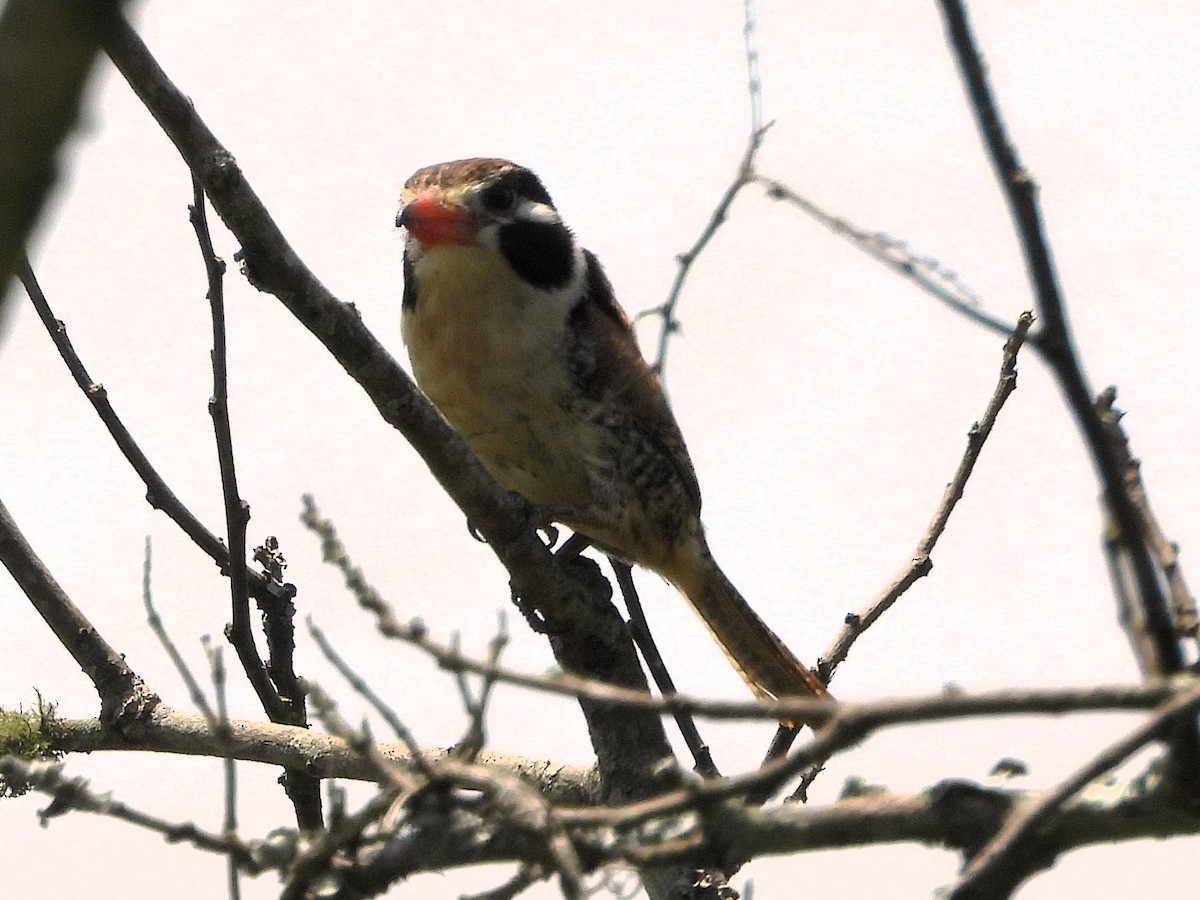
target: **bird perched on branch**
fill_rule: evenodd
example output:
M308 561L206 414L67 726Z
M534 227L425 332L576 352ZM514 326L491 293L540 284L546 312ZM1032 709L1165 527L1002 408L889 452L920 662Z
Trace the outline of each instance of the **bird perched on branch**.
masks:
M406 229L402 331L418 384L498 482L544 508L549 518L569 526L605 552L658 573L683 593L757 698L828 696L824 684L804 666L753 610L713 560L700 521L700 490L684 441L658 379L640 353L631 326L595 256L579 246L534 172L505 160L475 158L421 168L406 181L396 225Z

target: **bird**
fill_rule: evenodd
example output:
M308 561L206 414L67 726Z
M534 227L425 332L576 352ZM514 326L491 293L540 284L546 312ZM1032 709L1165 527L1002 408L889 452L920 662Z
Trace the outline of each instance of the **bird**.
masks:
M638 348L633 328L596 256L578 244L539 178L529 169L500 158L470 158L423 167L405 181L395 225L405 230L401 327L416 383L499 483L540 507L548 521L562 523L609 555L659 574L684 596L758 700L829 696L824 682L800 662L736 589L711 554L700 517L701 492L684 440L659 379Z

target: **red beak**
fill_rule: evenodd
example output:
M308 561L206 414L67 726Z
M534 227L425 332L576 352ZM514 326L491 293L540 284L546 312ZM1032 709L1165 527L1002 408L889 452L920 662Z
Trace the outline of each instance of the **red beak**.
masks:
M428 246L448 244L473 244L477 231L477 225L473 215L464 208L447 203L442 195L435 191L426 191L415 198L402 208L396 219L397 226L406 228L412 236L422 244Z

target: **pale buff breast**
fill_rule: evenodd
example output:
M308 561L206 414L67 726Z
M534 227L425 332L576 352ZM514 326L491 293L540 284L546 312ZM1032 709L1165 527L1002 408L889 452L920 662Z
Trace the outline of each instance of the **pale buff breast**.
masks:
M495 477L507 488L542 504L585 504L590 500L589 466L581 450L594 442L588 433L594 427L577 420L566 400L572 391L562 351L568 313L566 304L529 290L493 252L477 246L446 245L426 248L413 265L418 288L416 308L403 312L402 329L417 383Z

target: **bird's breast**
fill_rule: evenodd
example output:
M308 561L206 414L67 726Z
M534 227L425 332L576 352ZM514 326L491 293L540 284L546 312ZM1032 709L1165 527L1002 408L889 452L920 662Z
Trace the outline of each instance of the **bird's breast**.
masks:
M599 438L577 413L564 339L570 307L562 301L529 289L495 254L483 247L451 245L426 248L414 262L415 303L404 311L402 329L418 384L489 470L506 487L543 504L584 504L590 499L588 450Z

